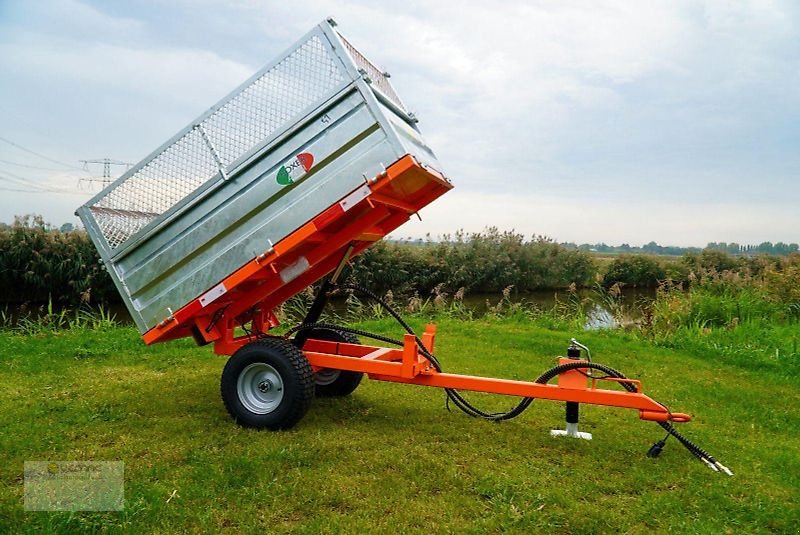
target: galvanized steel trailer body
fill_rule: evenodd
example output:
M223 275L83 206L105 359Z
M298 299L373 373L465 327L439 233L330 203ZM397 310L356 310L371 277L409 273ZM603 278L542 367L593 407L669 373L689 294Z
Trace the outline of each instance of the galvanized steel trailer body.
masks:
M142 334L186 303L265 250L265 244L278 242L408 153L421 165L440 171L441 167L383 73L339 35L329 22L323 22L272 62L190 124L77 211Z

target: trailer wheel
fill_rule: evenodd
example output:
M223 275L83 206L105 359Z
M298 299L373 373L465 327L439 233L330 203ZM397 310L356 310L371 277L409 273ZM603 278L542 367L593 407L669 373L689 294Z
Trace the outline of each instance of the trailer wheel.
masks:
M303 353L288 341L277 339L267 339L252 342L240 348L228 361L223 370L221 380L221 394L225 407L237 423L245 427L276 430L291 428L305 415L314 397L314 381L312 369Z
M316 396L321 397L342 397L351 394L359 385L363 377L363 373L359 372L347 371L331 369L322 369L315 373L314 377L316 388ZM342 342L353 344L360 344L360 342L354 334L330 329L315 329L310 331L309 335L309 339L314 339L326 341Z

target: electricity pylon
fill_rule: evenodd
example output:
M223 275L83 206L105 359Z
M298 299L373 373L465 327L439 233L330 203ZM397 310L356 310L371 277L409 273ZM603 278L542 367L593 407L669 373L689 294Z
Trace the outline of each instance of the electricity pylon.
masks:
M83 182L101 182L103 188L107 187L114 179L111 175L111 166L125 166L126 170L130 168L133 164L117 160L106 158L99 159L79 160L84 164L83 168L87 171L89 171L89 164L103 164L103 172L102 176L96 176L79 179Z

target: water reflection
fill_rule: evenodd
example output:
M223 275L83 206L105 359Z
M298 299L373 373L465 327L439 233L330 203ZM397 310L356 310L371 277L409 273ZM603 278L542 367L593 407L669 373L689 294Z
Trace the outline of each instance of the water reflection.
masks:
M642 288L623 288L617 297L612 298L595 290L585 289L578 290L574 295L567 291L548 291L514 294L510 296L511 302L522 302L533 305L542 310L551 310L560 303L566 307L568 303L578 301L582 302L586 315L585 329L591 330L616 327L635 323L642 319L642 311L648 304L654 300L656 293L655 289ZM464 296L464 304L479 315L486 313L489 308L496 305L501 297L495 294L477 294Z
M613 309L609 308L609 303L595 290L579 290L573 295L566 291L548 291L514 294L508 296L512 303L523 303L534 306L542 310L551 310L560 303L565 304L577 300L582 302L587 317L585 326L588 330L618 327L622 324L636 323L642 316L642 308L655 298L655 289L622 289L620 294L614 301ZM13 324L21 317L44 317L48 312L47 304L8 304L0 308L5 310L6 322ZM466 294L463 300L464 305L478 317L485 314L491 307L495 307L502 298L500 294ZM118 322L125 324L133 324L132 318L123 303L116 303L102 307L106 312L110 312ZM346 312L346 304L344 299L334 299L331 303L332 309L340 314ZM395 302L402 313L404 301L396 298ZM54 313L60 313L60 309L56 309Z

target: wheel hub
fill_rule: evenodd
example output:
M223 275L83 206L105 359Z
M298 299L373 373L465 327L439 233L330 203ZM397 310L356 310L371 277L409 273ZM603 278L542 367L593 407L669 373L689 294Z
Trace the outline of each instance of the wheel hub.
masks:
M329 385L335 382L341 375L341 371L336 369L322 369L314 374L315 383L322 386Z
M249 365L242 370L237 381L237 392L239 400L248 411L257 414L268 414L277 409L283 399L283 381L277 370L271 365L261 362L257 362Z

